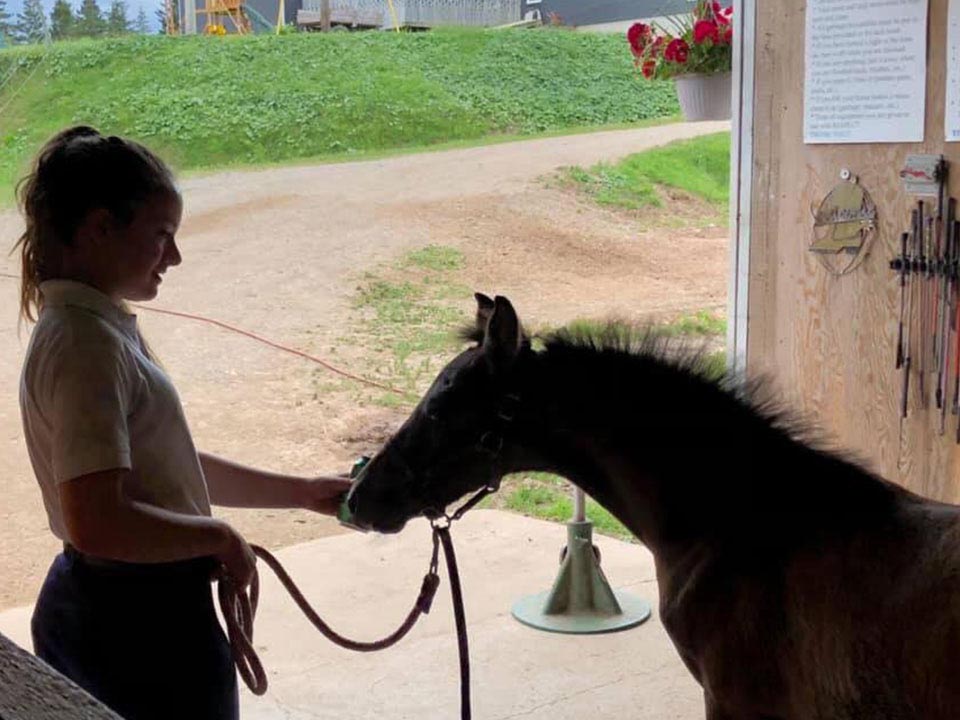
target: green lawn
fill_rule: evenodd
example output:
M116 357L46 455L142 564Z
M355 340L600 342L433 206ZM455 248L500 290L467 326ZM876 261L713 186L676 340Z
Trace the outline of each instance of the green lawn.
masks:
M630 156L615 164L600 164L588 169L571 167L566 176L602 204L631 209L659 207L663 204L659 188L675 188L703 200L719 209L725 208L729 198L729 177L730 135L725 132L677 142Z
M214 38L141 36L56 43L48 47L16 47L0 51L0 78L13 74L0 91L0 195L9 202L10 189L44 139L65 126L79 122L92 124L107 132L132 136L160 151L180 171L336 157L349 158L374 153L460 142L480 142L504 135L527 135L628 124L677 116L678 108L672 83L638 82L621 36L544 30L504 31L451 30L420 33L307 33Z

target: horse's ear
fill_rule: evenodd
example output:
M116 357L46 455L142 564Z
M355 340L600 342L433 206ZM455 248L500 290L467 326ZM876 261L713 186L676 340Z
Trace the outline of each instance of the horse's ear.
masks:
M492 299L482 293L476 292L475 297L477 302L476 323L476 327L480 337L484 337L488 323L494 311L495 303Z
M497 296L493 302L494 306L487 326L483 344L484 353L493 364L497 368L509 365L515 360L519 353L522 345L522 332L517 314L507 297Z

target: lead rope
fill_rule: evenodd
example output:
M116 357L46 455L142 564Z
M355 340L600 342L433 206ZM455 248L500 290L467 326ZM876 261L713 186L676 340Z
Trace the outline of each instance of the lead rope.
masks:
M428 614L440 580L437 573L438 541L435 535L432 557L429 569L423 580L418 598L406 618L394 632L380 640L367 642L355 641L340 635L321 618L277 559L263 547L251 545L253 552L268 565L300 609L317 630L334 643L346 649L361 652L378 651L392 646L407 634L422 614ZM261 662L253 646L253 627L259 596L259 574L255 571L250 584L249 593L237 590L235 585L227 576L221 577L217 588L221 609L225 620L237 670L244 682L255 695L263 695L267 689L267 679Z
M428 613L440 582L438 571L439 545L443 546L448 575L450 582L458 645L461 689L461 720L471 720L469 655L467 631L461 586L456 558L449 530L450 524L498 488L492 485L480 490L452 515L443 515L431 522L433 544L430 564L413 607L399 628L381 640L366 642L352 640L337 633L319 616L278 560L262 546L250 545L255 555L263 560L275 574L297 605L318 631L334 643L346 649L361 652L372 652L388 648L395 644L409 632L421 616ZM247 687L256 695L262 695L267 691L268 682L263 666L253 645L253 628L259 597L259 573L255 570L247 593L237 589L227 576L221 576L218 585L218 596L237 670Z
M461 704L461 720L471 720L470 673L468 639L463 600L456 559L448 525L444 527L434 526L434 538L439 537L443 545L446 564L451 587L451 592L457 636L460 674Z

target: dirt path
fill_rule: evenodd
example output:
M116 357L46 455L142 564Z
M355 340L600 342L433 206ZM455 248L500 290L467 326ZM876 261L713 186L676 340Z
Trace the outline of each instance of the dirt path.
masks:
M640 224L577 199L570 193L544 187L539 178L561 166L611 160L673 140L726 129L725 123L700 123L572 136L357 163L225 173L184 180L185 220L179 236L185 263L169 273L155 305L215 317L336 361L335 339L342 335L359 274L410 249L430 244L455 245L466 253L469 277L477 289L509 295L527 321L554 322L611 312L628 316L723 306L726 286L726 241L721 231L690 236L644 232ZM177 385L199 446L255 465L297 473L340 471L397 417L386 411L315 403L310 386L314 365L209 326L143 312L140 322ZM17 379L29 328L18 333L15 316L16 282L0 279L0 487L4 497L0 530L0 608L31 601L58 545L48 531L23 444L17 402ZM235 511L223 513L254 541L277 547L340 531L333 521L296 511ZM0 214L0 236L5 244L15 239L21 225L15 213ZM14 258L0 254L0 273L17 273Z

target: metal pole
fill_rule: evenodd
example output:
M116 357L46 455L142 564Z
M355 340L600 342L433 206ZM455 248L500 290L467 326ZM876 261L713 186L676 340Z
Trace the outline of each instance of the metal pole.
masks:
M585 522L585 493L578 487L573 485L573 500L574 504L573 519L572 517L573 522Z
M552 588L548 591L526 596L514 603L512 613L517 620L534 628L556 632L580 634L610 632L627 629L640 624L650 617L651 611L649 603L637 597L613 590L600 567L600 558L592 542L592 523L585 520L585 494L578 487L573 486L574 517L567 525L567 544L561 560L561 566Z

